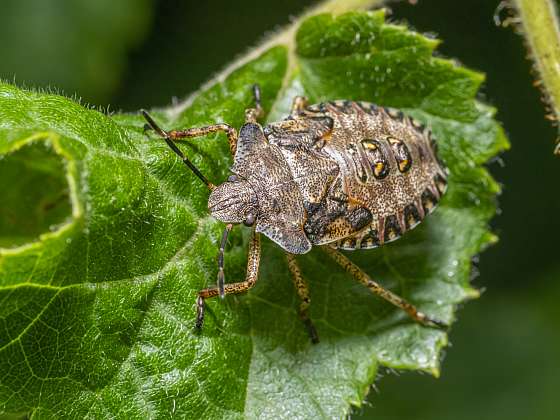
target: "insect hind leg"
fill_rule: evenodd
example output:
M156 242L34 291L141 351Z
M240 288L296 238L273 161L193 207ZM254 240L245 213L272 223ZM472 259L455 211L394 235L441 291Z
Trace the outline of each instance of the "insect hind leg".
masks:
M413 320L424 325L445 329L449 327L447 323L432 317L420 311L413 305L401 297L386 289L378 283L371 279L371 277L341 253L335 249L328 246L320 247L336 262L341 266L355 278L367 287L374 293L389 302L405 311Z
M299 308L299 315L305 326L312 342L315 344L319 342L319 338L316 330L309 316L309 308L310 304L309 289L307 284L302 275L295 255L289 253L285 253L288 264L296 290L301 300Z

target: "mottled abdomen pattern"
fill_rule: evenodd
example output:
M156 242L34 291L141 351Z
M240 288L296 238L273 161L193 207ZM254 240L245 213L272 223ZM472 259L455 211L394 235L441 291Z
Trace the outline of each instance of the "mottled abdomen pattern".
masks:
M447 171L438 158L431 132L420 123L395 109L380 107L367 102L335 101L308 106L280 122L271 124L264 129L270 143L279 147L288 163L302 195L306 212L305 232L312 244L329 244L342 249L366 249L376 247L396 239L422 221L435 207L446 188Z

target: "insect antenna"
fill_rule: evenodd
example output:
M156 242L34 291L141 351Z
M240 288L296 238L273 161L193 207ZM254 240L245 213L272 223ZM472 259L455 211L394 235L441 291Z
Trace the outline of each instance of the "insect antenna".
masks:
M223 233L219 251L218 262L217 286L218 288L220 297L224 298L225 294L224 289L224 251L227 241L228 236L233 227L233 224L227 224L225 228Z
M151 128L159 135L163 138L172 151L180 157L185 164L211 191L216 187L211 183L179 148L175 145L169 135L165 130L161 129L149 114L144 110L140 110L142 114Z
M261 116L264 112L262 108L261 101L261 94L260 87L257 83L252 86L254 100L255 104L255 107L259 116Z

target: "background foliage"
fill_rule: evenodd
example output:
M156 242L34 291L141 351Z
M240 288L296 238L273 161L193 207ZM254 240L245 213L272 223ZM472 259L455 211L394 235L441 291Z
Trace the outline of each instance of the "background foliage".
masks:
M554 339L560 315L554 308L554 297L558 297L558 283L556 235L560 226L557 217L560 207L558 197L553 191L557 168L545 139L552 145L555 133L544 120L538 92L530 86L531 78L520 39L510 32L494 27L491 19L495 5L488 1L450 2L439 0L422 2L416 8L403 4L394 7L395 19L407 18L419 30L436 31L445 42L441 50L450 56L459 57L468 65L487 72L486 99L498 106L500 118L509 133L514 148L504 156L505 166L493 165L492 170L505 185L504 193L500 201L503 214L493 222L501 237L501 243L483 254L479 266L481 273L474 284L488 288L482 298L464 308L450 339L455 346L449 350L442 378L438 381L426 376L408 375L398 378L390 375L378 382L383 398L371 397L371 408L361 413L372 418L447 418L460 412L467 418L469 413L492 418L525 418L537 408L540 418L555 418L547 408L553 405L552 383L558 376L558 368L551 361L558 344ZM182 95L192 90L276 22L282 23L302 6L301 2L284 2L276 6L215 1L206 3L156 3L152 31L142 46L128 57L128 67L117 88L97 96L78 89L75 93L96 104L118 106L131 110L148 105L167 105L173 95ZM37 66L21 66L4 61L0 65L0 76L9 79L28 70L24 81L29 84L41 83L41 68ZM26 45L27 31L9 32L13 51ZM78 63L88 55L78 49L66 55L69 69L74 59ZM61 77L60 85L70 94L74 93L75 85ZM107 63L104 72L114 74L115 67Z

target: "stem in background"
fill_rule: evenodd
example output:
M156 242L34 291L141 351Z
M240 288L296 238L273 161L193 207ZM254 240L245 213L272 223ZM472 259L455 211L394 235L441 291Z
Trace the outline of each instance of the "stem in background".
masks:
M546 117L556 122L560 121L560 33L557 10L554 0L512 0L511 2L517 13L521 30L526 39L529 52L534 62L541 79L542 88L546 97L551 113ZM560 143L556 148L556 153L560 155Z
M380 7L388 1L386 0L327 0L309 9L295 19L289 24L250 50L203 85L199 90L194 92L184 100L175 105L167 108L168 115L172 120L178 117L185 109L189 107L193 100L200 92L205 90L217 82L221 82L226 79L228 75L241 66L254 59L273 46L284 45L288 48L289 60L289 67L294 66L295 44L295 34L300 23L306 18L315 14L326 13L340 14L348 11L357 10L365 10Z

